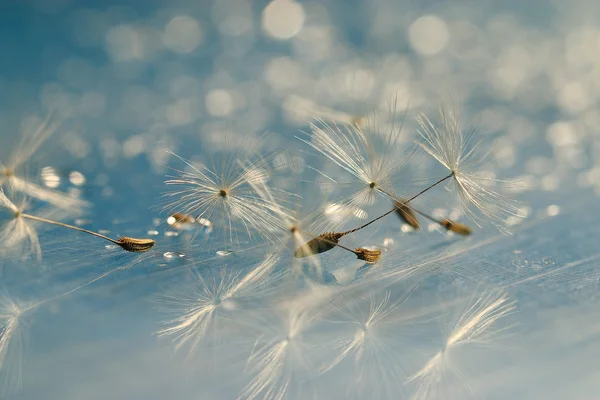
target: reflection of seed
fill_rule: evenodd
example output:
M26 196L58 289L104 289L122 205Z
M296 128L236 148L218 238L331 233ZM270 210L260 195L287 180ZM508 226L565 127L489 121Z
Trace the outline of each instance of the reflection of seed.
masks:
M184 230L190 229L195 222L196 222L195 218L189 215L181 213L176 213L167 218L167 223L177 229Z
M463 224L452 221L448 219L443 219L440 221L440 225L447 229L449 231L451 231L461 235L466 236L470 235L472 231L469 227Z
M195 219L191 216L186 214L180 213L175 213L167 219L167 223L170 225L177 223L185 224L190 223L194 223Z
M355 251L358 259L363 260L368 263L375 263L379 261L381 256L381 251L377 250L371 250L363 248L356 248Z
M337 246L341 237L343 236L343 233L333 232L322 234L315 238L309 241L296 249L295 254L295 258L300 258L322 253L330 250Z
M417 219L416 215L412 209L408 206L406 204L404 200L399 200L394 203L398 215L405 223L409 225L415 229L420 229L420 224Z
M122 248L127 251L134 252L145 252L151 249L154 245L155 241L151 239L140 239L128 237L122 237L114 242Z

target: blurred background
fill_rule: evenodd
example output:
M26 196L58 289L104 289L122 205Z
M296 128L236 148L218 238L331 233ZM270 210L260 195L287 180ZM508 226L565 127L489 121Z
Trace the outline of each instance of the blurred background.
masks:
M0 157L7 157L25 128L51 111L60 116L61 125L27 164L30 179L91 201L91 209L68 220L96 231L157 239L157 250L143 256L115 254L105 247L86 253L87 239L40 232L45 261L41 267L14 258L1 260L3 287L19 297L38 300L64 292L116 268L128 266L76 295L37 312L31 320L21 357L9 357L23 366L19 389L7 391L7 399L234 399L245 384L226 363L240 363L233 349L219 363L223 371L218 380L209 377L210 366L173 351L173 344L152 334L160 324L151 299L166 281L179 279L176 267L193 257L207 261L216 252L186 245L165 222L168 215L162 211L165 176L182 167L166 150L203 163L219 152L239 150L244 142L236 137L256 138L268 131L267 151L298 146L295 136L317 117L344 123L397 103L398 119L404 118L404 129L414 136L416 114L446 103L460 110L461 119L494 143L492 176L518 181L509 194L521 201L520 211L528 219L512 221L513 236L504 236L490 228L472 239L461 253L447 262L447 281L456 287L465 281L509 287L519 306L518 327L497 356L495 367L478 369L482 360L468 354L464 359L479 378L463 378L469 389L429 396L433 398L499 398L595 399L600 392L599 253L597 248L600 186L600 5L594 0L470 1L407 1L403 0L297 1L198 0L146 1L5 0L0 3ZM406 251L421 240L420 252L439 252L440 235L424 239L406 235ZM346 398L325 381L318 383L329 398ZM383 229L368 239L381 244L390 232ZM437 296L436 287L429 287L431 298ZM6 361L0 370L7 377ZM298 150L299 160L309 156Z

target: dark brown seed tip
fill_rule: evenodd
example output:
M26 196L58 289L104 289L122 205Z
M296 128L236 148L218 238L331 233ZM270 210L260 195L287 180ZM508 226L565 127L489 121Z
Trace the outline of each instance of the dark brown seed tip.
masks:
M196 222L195 218L189 215L182 213L175 213L167 218L167 223L176 229L187 230L191 229Z
M116 242L121 248L127 251L132 252L145 252L151 249L155 244L155 240L145 238L141 239L134 238L128 237L120 237Z
M420 229L420 224L413 210L408 206L407 206L405 202L400 200L394 203L398 215L405 223L409 225L414 229Z
M467 225L466 225L459 223L446 219L442 219L440 224L449 231L465 236L471 235L472 231Z
M355 250L358 259L363 260L367 263L376 263L380 260L381 256L381 251L379 250L371 250L363 248L356 248Z
M323 253L332 249L336 246L343 235L343 233L331 232L322 234L315 238L309 241L296 249L294 254L296 258L301 258L318 254Z
M176 213L171 216L173 222L182 223L194 223L195 221L194 217L191 216L183 213Z

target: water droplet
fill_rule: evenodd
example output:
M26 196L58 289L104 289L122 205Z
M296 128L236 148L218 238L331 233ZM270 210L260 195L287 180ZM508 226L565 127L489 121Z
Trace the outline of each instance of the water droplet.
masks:
M408 224L402 224L400 229L403 233L407 233L414 232L415 230L413 227Z
M115 249L119 247L118 245L105 245L105 249Z
M556 205L551 205L547 207L546 211L549 217L550 216L555 216L559 214L560 212L560 206Z
M179 235L179 234L180 233L171 231L167 231L163 234L168 237L175 237Z
M165 259L170 260L179 259L185 257L185 255L184 253L168 251L170 252L164 252L163 256Z
M226 256L232 254L232 252L227 250L220 250L215 253L219 256Z
M148 230L147 233L148 235L152 236L156 236L160 233L156 230Z

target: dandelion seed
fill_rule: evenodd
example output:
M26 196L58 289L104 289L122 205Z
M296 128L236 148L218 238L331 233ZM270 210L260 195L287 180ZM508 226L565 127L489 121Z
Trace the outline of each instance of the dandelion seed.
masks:
M502 318L514 312L516 301L511 301L503 291L492 291L476 299L459 318L446 340L443 349L437 353L425 364L423 368L408 378L408 382L417 382L417 388L414 398L419 399L435 398L445 392L444 385L458 382L446 382L446 373L450 373L457 379L461 374L452 360L454 358L452 353L461 347L469 345L491 345L493 339L502 329L493 331L492 327Z
M42 252L38 237L38 233L34 225L23 217L23 210L27 207L27 203L24 199L19 207L14 203L5 195L4 191L0 187L0 208L11 214L11 219L3 224L0 234L0 241L4 252L12 252L26 257L32 255L36 257L39 262L42 256Z
M203 276L200 271L193 271L193 279L189 279L181 284L174 285L157 299L162 311L176 316L163 323L168 326L156 332L158 336L172 336L176 349L189 345L188 356L200 349L204 350L216 343L221 343L222 337L228 333L237 323L241 323L244 315L249 315L248 310L265 296L265 291L261 290L276 263L276 257L268 256L254 268L247 272L236 270L236 266L217 276Z
M449 230L456 229L457 233L466 234L464 235L470 234L470 229L462 224L457 225L451 221L446 219L442 220L439 220L408 205L408 203L451 177L452 177L452 174L443 178L432 184L407 200L403 200L401 204L404 206L408 207L413 211L444 227ZM336 233L341 237L359 231L380 220L393 212L398 212L398 206L395 202L394 208L387 212L379 216L356 228L343 232ZM389 196L393 198L390 194Z
M333 339L324 338L318 347L323 360L320 372L326 376L335 375L336 370L342 367L343 374L338 378L345 382L354 382L347 389L345 397L360 398L404 398L404 381L408 375L408 362L414 357L412 341L418 340L422 330L420 326L426 320L427 312L406 308L405 304L415 289L411 289L398 297L392 298L392 293L387 291L382 294L370 294L364 298L362 292L350 291L335 300L329 318L324 318L325 334Z
M345 234L343 233L325 233L307 242L295 250L295 257L300 258L314 255L322 253L330 250L337 246L339 243L340 238Z
M416 209L408 205L406 200L403 200L394 202L398 216L414 229L418 229L420 226L415 214L418 214L439 225L449 231L465 236L471 235L472 231L468 226L451 220L446 218L439 219Z
M25 343L23 316L27 308L16 302L4 293L0 297L0 373L3 379L2 391L9 392L20 387L22 374L22 348Z
M72 197L51 189L46 188L31 182L26 178L19 175L18 171L29 161L34 154L44 143L48 138L59 126L60 122L55 120L50 112L43 121L34 128L27 127L20 133L21 137L20 143L11 153L6 162L0 161L0 186L7 184L13 189L36 199L47 202L57 207L65 209L78 209L88 205L85 201Z
M122 237L117 240L113 239L101 234L74 226L25 213L20 212L15 216L18 218L23 218L35 221L58 226L82 232L94 236L98 237L113 243L125 250L131 252L145 252L149 250L154 246L155 242L153 239L145 238L141 239L128 237Z
M400 214L405 218L412 218L414 212L419 214L431 220L450 231L466 236L471 234L470 228L465 225L454 222L448 219L437 219L411 207L408 203L424 193L452 176L450 175L439 180L409 199L395 202L393 209L356 228L351 229L343 232L331 232L320 235L312 239L296 249L295 253L295 257L299 258L306 257L326 252L336 247L336 246L353 253L360 259L372 263L378 262L382 252L368 251L363 248L359 248L354 251L338 243L342 237L361 230L376 222L395 211L403 210Z
M380 260L381 251L377 250L370 250L363 248L358 248L352 250L340 244L339 243L340 238L348 232L329 232L321 235L305 243L296 249L294 254L296 258L300 258L307 257L323 253L338 247L355 254L358 259L366 261L368 263L375 263Z
M152 239L141 239L125 237L115 240L104 235L75 226L70 225L39 216L32 215L24 212L26 205L18 207L7 197L2 189L0 189L0 207L12 213L12 219L5 226L0 233L0 237L7 249L22 249L27 246L29 248L23 255L34 254L41 260L41 249L36 229L28 221L58 226L65 228L82 232L98 237L111 242L125 250L131 252L145 252L151 249L156 242Z
M350 196L350 204L355 205L372 204L377 193L391 193L398 173L409 164L414 154L414 148L406 145L403 137L402 126L397 127L393 125L383 128L376 115L367 119L364 129L361 124L355 122L342 126L331 124L319 119L311 125L312 136L310 140L299 138L302 142L307 144L360 181L361 188ZM394 115L396 111L396 102L390 103L390 115Z
M411 226L414 229L420 229L420 224L418 221L414 211L409 207L403 199L401 199L394 202L398 216L407 224Z
M336 233L329 233L318 235L311 233L318 229L330 227L330 223L323 216L323 209L319 206L307 215L301 216L302 206L299 202L301 196L292 196L298 210L294 211L281 205L281 199L276 199L270 187L264 182L252 182L252 186L256 193L271 207L271 211L278 221L275 225L274 236L278 239L272 242L270 248L271 253L281 257L291 249L293 253L291 264L291 271L318 283L324 283L324 274L320 263L316 258L310 256L330 250L337 246ZM353 250L340 246L346 250L354 253ZM306 264L302 262L306 259Z
M365 257L372 261L380 256L373 252L370 253L361 248L360 251L354 251L339 244L340 239L344 236L361 230L378 221L393 212L398 210L398 205L395 203L395 207L391 210L356 228L342 232L331 232L320 235L312 239L296 249L295 257L300 258L323 253L332 249L337 246L357 255L358 258L365 260ZM420 214L435 221L448 229L455 228L455 225L447 219L444 226L442 221L438 221L424 213L414 210ZM408 203L428 190L440 183L447 177L433 184L408 200L402 203L403 208ZM463 225L461 230L466 232L468 228ZM462 231L456 227L457 232Z
M279 313L283 314L280 318L279 324L275 325L269 321L264 323L264 333L259 336L255 343L254 348L247 361L246 373L251 376L249 383L244 387L240 399L257 399L282 400L291 396L295 398L315 398L316 394L310 380L314 377L316 370L311 361L311 354L315 349L308 337L307 333L319 317L321 313L322 300L328 298L331 292L325 292L325 297L320 296L319 290L309 292L309 296L319 298L307 304L301 299L297 299L290 305L283 305Z
M507 232L504 221L510 217L519 216L518 209L514 201L491 189L490 185L496 183L506 183L485 176L479 172L486 156L477 156L479 144L470 145L475 132L474 128L463 128L455 114L443 108L439 108L435 121L430 120L424 113L417 118L420 128L419 132L424 141L420 146L446 168L450 171L463 208L468 216L477 223L481 220L476 211L477 210L503 232Z
M448 219L442 219L439 224L448 230L461 235L466 236L470 235L472 233L471 229L467 226L463 224L452 221Z
M155 245L155 241L151 239L145 238L147 239L142 239L127 237L122 237L113 242L117 244L123 249L130 252L147 252Z
M355 251L355 255L356 253L358 259L363 260L369 264L376 263L380 260L382 254L380 250L371 250L363 248L356 248Z
M220 225L218 227L225 230L224 239L229 244L238 243L236 226L241 226L250 238L257 234L265 238L273 240L273 231L277 226L278 221L271 211L272 206L254 192L252 185L258 182L263 182L269 179L265 160L256 161L245 167L238 165L241 159L244 163L249 156L247 150L234 155L220 164L220 173L205 167L191 162L171 153L182 161L190 168L191 172L179 171L179 177L167 180L165 184L182 187L165 195L176 200L164 207L169 209L173 208L183 211L178 215L189 214L196 220L213 221Z
M175 213L167 218L167 223L172 226L176 229L183 230L190 230L196 222L195 218L189 215L181 213Z

